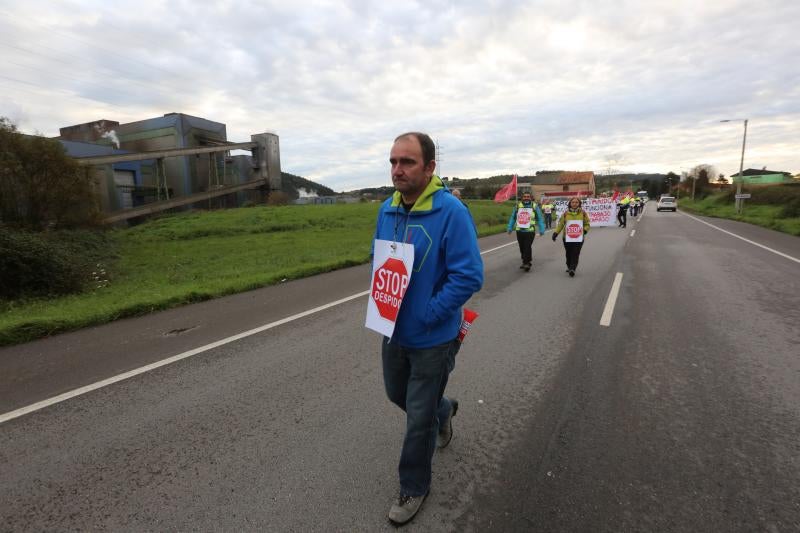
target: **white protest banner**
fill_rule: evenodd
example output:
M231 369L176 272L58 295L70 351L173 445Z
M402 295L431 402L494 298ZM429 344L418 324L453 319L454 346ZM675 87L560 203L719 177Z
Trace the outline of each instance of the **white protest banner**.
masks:
M567 200L556 200L552 203L555 205L555 219L557 224L563 214L567 209Z
M590 221L590 226L594 227L603 226L611 226L615 225L616 213L616 203L610 198L596 198L584 200L583 210L589 215Z
M590 216L590 226L594 227L605 226L614 226L616 217L616 203L610 198L588 198L583 200L582 208ZM556 200L555 203L557 216L556 221L560 218L567 209L567 200Z
M392 336L399 311L413 271L414 251L413 245L377 239L374 243L374 253L372 273L372 281L365 326L388 337Z

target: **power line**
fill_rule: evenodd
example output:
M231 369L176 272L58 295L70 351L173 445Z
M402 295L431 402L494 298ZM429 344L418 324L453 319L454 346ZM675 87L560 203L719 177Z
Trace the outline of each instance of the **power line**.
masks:
M138 80L134 77L128 76L128 72L120 70L116 72L106 67L99 67L88 60L74 54L66 53L66 55L77 59L92 69L93 73L99 73L110 77L111 80L123 80L125 84L134 84L142 87L153 93L157 93L167 97L174 96L174 91L165 90L161 87L165 84L160 81L158 85ZM53 75L74 81L83 82L90 82L85 78L77 78L64 74L58 73L51 69L46 69L35 67L31 65L17 63L7 59L5 61L11 64L21 67L41 72L49 75ZM0 45L52 60L59 61L59 58L53 56L0 41ZM120 73L126 76L121 78L119 76ZM47 46L42 48L50 49ZM95 80L95 84L100 83Z
M40 26L50 32L54 32L62 35L71 40L81 42L93 48L98 44L79 37L73 33L69 33L52 24ZM158 70L166 74L173 76L175 73L162 68L157 65L146 63L131 56L126 56L124 52L115 51L115 58L117 58L142 65L153 70ZM28 21L16 15L5 11L0 11L3 16L13 18L19 21ZM114 27L109 23L104 21L104 25L110 27Z
M50 87L46 87L42 85L18 79L0 74L0 78L14 83L28 85L48 96L54 94L62 94L73 99L86 102L99 102L112 110L117 110L121 113L125 112L122 108L110 103L91 99L78 95L73 92ZM5 82L0 81L1 84L7 87L11 87Z

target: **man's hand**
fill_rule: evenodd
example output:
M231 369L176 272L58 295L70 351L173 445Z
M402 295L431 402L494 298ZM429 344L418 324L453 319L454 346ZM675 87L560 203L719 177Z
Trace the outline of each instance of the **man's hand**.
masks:
M509 236L512 232L512 230L508 230L507 233Z
M552 235L552 241L555 242L557 237L557 233L554 232Z

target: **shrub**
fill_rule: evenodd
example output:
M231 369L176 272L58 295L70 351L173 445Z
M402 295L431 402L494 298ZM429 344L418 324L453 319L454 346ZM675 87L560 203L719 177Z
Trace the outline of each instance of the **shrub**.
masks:
M795 197L789 198L784 204L780 211L778 216L781 218L791 218L800 217L800 195Z
M0 226L0 298L8 300L30 297L52 296L80 292L92 279L93 268L99 263L104 264L113 256L109 239L103 233L87 231L64 231L44 233L36 233L28 231L13 231L6 227Z
M0 117L0 219L4 223L36 229L41 229L52 226L75 227L96 224L99 219L99 210L92 180L87 168L80 167L75 160L67 156L61 143L56 140L20 134L8 119Z

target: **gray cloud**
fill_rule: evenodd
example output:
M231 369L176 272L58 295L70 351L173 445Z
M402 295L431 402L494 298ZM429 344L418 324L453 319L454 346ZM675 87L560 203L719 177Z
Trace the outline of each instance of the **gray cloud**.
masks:
M206 5L190 2L139 2L121 6L99 3L57 4L35 0L20 5L0 1L0 86L7 97L0 101L0 115L16 116L21 128L54 134L59 126L97 119L136 120L177 110L225 122L231 139L245 139L253 132L271 130L281 135L283 167L339 190L389 183L386 159L391 139L399 132L414 129L429 131L442 144L442 170L446 175L479 176L546 168L602 169L609 153L622 153L629 170L673 170L710 162L727 174L738 170L736 139L742 132L731 124L718 124L720 118L751 118L753 165L799 172L800 73L795 66L800 50L791 21L800 20L800 5L790 0L767 0L755 8L741 1L571 2L402 2L222 2Z

